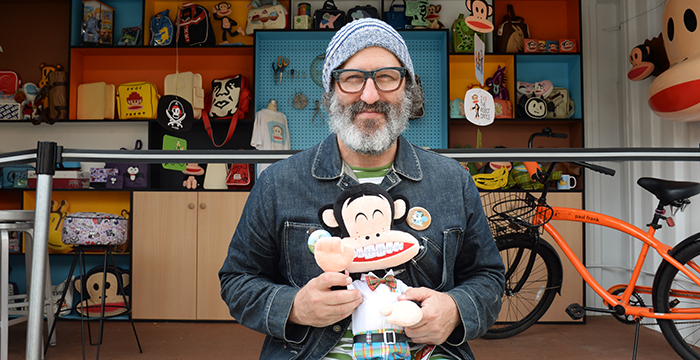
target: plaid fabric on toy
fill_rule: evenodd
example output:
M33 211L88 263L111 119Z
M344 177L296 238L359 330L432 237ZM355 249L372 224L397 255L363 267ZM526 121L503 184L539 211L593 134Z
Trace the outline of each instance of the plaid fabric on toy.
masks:
M374 342L370 343L364 342L357 342L353 344L353 358L358 360L365 359L405 360L410 360L411 358L410 348L408 342L396 342L392 344L387 344L383 342ZM368 334L383 333L386 329L380 330L373 330L361 335ZM397 330L396 333L400 333Z

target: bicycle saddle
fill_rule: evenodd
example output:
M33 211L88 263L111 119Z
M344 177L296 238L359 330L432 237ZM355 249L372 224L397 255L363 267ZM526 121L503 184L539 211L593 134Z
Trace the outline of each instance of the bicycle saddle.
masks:
M700 183L684 181L673 181L647 177L638 178L637 184L653 194L660 200L663 206L669 205L676 200L680 200L689 198L700 193Z

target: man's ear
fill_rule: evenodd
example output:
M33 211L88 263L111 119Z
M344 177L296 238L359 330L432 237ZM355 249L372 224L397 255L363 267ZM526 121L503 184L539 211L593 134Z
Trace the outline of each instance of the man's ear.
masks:
M406 219L408 211L408 202L407 198L402 195L394 195L394 224L398 224L402 222Z
M318 213L318 217L322 224L326 230L335 229L339 228L339 225L334 215L333 204L327 204L320 209Z
M423 90L419 76L415 73L415 83L412 92L413 92L412 96L413 104L411 109L411 113L409 117L410 121L416 119L423 117L425 113L424 106L424 94Z

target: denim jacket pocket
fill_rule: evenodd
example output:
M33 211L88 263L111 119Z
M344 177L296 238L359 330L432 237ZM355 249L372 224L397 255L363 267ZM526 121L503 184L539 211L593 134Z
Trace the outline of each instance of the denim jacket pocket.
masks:
M456 255L457 243L461 237L462 232L461 229L448 229L442 232L442 239L437 240L426 236L420 238L421 249L417 255L411 260L416 271L414 273L415 286L425 286L439 291L450 290L445 288L448 284L448 273L452 270L447 268L447 264L452 264Z
M311 251L308 244L309 230L322 229L321 224L292 222L285 222L284 228L283 249L282 253L285 258L279 260L285 265L280 269L285 269L284 277L287 278L291 285L301 288L310 280L318 276L323 272L317 264L314 255Z

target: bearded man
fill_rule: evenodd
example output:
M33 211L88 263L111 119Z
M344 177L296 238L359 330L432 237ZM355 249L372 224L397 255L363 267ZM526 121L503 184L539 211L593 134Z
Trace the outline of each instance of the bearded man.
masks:
M404 222L395 228L412 234L420 244L419 255L393 271L397 278L412 287L399 299L419 302L423 313L423 320L395 336L409 339L414 353L428 345L434 345L430 359L474 359L467 341L483 335L497 318L504 289L504 268L481 205L479 193L470 175L455 161L412 144L401 135L408 125L410 114L424 102L410 55L402 37L386 23L375 19L363 19L350 22L336 33L328 46L323 70L324 104L328 110L331 135L317 145L271 165L262 173L251 192L228 250L228 255L219 273L222 299L228 304L232 316L243 325L267 335L260 359L301 359L348 358L352 356L351 313L363 300L359 291L344 289L353 279L348 273L323 272L316 263L307 243L310 233L322 227L317 217L318 208L335 201L338 194L351 185L367 182L377 183L393 195L403 195L430 220L416 227ZM390 341L379 346L393 346Z

